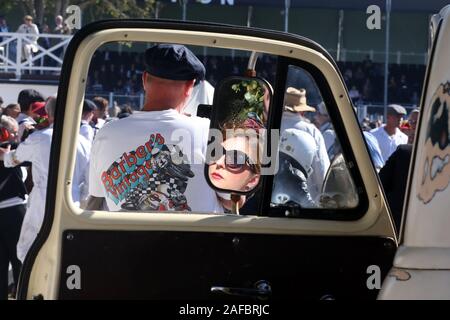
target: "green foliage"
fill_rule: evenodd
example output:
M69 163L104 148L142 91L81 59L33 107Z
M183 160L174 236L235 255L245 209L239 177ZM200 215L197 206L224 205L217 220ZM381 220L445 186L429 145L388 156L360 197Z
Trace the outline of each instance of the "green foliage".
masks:
M245 116L249 113L253 112L257 114L261 118L263 117L264 105L263 107L264 95L264 90L258 81L254 80L248 81L242 81L239 83L232 85L232 89L235 93L244 92L244 101L238 101L241 106L241 111L238 113Z
M83 9L83 3L87 3L84 7L90 11L91 17L95 20L110 18L151 18L154 12L155 0L96 0L92 1L80 1L80 7Z
M6 15L7 20L9 14L15 13L14 16L29 14L34 16L36 22L43 23L53 23L53 18L57 15L66 16L65 10L68 5L78 5L82 12L84 24L98 20L120 18L153 18L156 0L64 0L0 0L0 14ZM12 20L7 22L13 24Z
M13 8L13 4L12 1L2 1L4 0L0 1L0 14L5 15L9 13L12 9Z

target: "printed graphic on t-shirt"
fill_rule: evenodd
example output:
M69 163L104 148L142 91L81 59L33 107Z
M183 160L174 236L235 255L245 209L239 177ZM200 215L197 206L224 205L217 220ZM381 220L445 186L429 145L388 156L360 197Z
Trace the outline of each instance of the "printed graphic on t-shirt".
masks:
M165 144L165 139L160 133L151 135L149 140L132 151L124 152L121 157L112 163L106 171L102 172L101 179L108 198L125 210L140 210L145 211L149 210L162 211L191 211L185 195L188 182L194 175L185 156L178 146Z

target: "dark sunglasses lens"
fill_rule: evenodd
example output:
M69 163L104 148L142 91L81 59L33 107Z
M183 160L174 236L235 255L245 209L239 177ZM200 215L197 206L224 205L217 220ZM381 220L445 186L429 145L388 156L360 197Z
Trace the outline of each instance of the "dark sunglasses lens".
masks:
M236 150L231 150L233 151L226 151L226 153L225 162L228 168L232 170L237 170L242 168L247 162L247 158L246 154L240 151Z

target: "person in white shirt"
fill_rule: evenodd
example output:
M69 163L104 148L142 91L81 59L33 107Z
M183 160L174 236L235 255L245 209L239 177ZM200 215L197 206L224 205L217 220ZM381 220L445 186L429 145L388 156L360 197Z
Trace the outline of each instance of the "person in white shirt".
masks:
M24 260L41 227L43 221L45 208L47 184L52 136L53 132L53 125L56 106L56 98L50 97L45 106L48 116L50 126L46 129L33 132L26 140L19 145L17 149L12 151L8 148L0 148L0 160L4 160L5 167L14 167L26 161L32 162L32 168L33 188L29 196L28 201L27 210L23 222L19 240L17 247L17 255L20 261ZM84 145L77 148L77 164L75 168L73 183L73 199L75 204L79 204L79 188L86 176L85 172L88 168L87 151L89 150Z
M402 117L406 115L406 111L404 107L394 104L388 105L386 124L378 128L371 130L370 133L377 139L381 152L384 162L386 162L392 153L396 150L399 145L408 143L408 136L402 132L399 128L401 121Z
M18 27L17 33L23 33L29 35L27 38L29 41L25 40L23 41L22 48L23 60L29 61L32 56L32 54L38 52L38 43L37 43L39 32L37 25L33 23L33 18L29 15L24 16L24 23Z
M80 134L84 137L91 143L93 142L94 138L94 133L95 133L94 129L91 125L91 121L93 120L95 113L97 109L96 105L91 101L85 98L83 106L81 122L80 129Z
M204 166L209 129L209 120L193 116L189 117L183 114L185 105L189 98L196 80L203 80L205 73L205 67L190 50L181 45L160 44L147 49L144 57L146 69L141 77L145 93L145 101L142 111L135 112L128 117L107 123L97 134L92 147L89 178L89 198L88 209L99 209L104 207L104 200L109 211L174 211L216 213L222 213L224 202L218 198L214 190L208 186L204 173Z
M326 148L323 137L318 128L307 120L304 116L305 112L314 112L317 110L307 104L306 95L306 90L290 87L286 90L284 102L285 106L282 117L280 135L287 129L294 128L307 132L314 138L316 145L315 155L311 166L312 170L307 180L309 192L313 200L316 201L321 193L323 183L330 164Z

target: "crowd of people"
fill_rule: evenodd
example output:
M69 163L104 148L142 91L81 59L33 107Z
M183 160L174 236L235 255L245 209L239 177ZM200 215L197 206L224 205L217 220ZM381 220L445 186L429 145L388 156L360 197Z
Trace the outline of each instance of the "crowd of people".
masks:
M9 262L12 266L14 277L14 283L17 283L21 262L25 257L41 226L44 213L45 200L53 126L56 104L55 96L46 97L35 89L25 89L18 94L17 102L2 106L3 102L0 97L1 114L0 128L1 132L0 141L0 252L0 299L6 298L8 294L7 277ZM84 101L77 148L76 163L72 193L72 197L75 203L81 206L87 198L88 192L88 171L90 152L93 140L97 132L106 122L129 115L126 111L116 107L109 109L108 101L100 97L95 97L92 101L88 100Z
M77 147L76 162L72 186L72 199L80 207L90 209L107 209L112 211L135 210L183 211L224 213L230 211L237 202L209 187L204 174L204 163L191 162L183 152L191 151L190 157L204 159L208 141L209 123L207 119L184 114L187 106L207 75L204 64L185 46L160 44L147 49L143 57L134 58L136 72L124 73L127 82L137 76L140 58L143 63L140 80L146 101L139 112L128 108L118 112L117 107L110 108L107 100L100 97L84 100ZM15 283L19 274L20 266L40 229L44 215L50 151L56 108L56 96L45 97L34 89L20 91L16 102L1 107L0 190L0 300L8 297L7 265L12 264ZM321 194L328 169L341 154L339 141L324 102L314 107L306 104L306 89L290 87L286 91L281 129L280 152L286 156L290 174L294 173L302 182L293 186L306 194L299 205L313 208ZM418 111L414 110L408 117L404 107L390 104L386 123L364 134L374 163L386 185L387 194L396 194L399 187L392 185L400 181L389 181L382 176L392 178L393 174L384 172L396 166L393 159L399 150L398 146L412 143ZM233 151L232 156L219 157L211 168L211 175L222 183L225 176L243 175L238 187L244 190L257 184L261 168L258 161L249 161L255 157L255 152L250 152L245 142L240 150L234 142L242 140L240 136L222 143L222 148ZM263 109L262 113L255 116L253 112L246 112L246 117L234 128L264 128L268 110ZM114 84L102 76L94 71L94 80L113 89ZM193 138L172 141L174 130L184 130L183 135ZM273 203L286 203L284 190L273 198ZM244 204L246 198L241 196L237 203ZM174 153L181 161L172 161ZM396 224L400 216L394 212ZM118 72L126 69L119 66ZM400 201L393 196L391 201ZM214 63L218 69L222 64ZM107 68L102 64L100 71ZM237 156L245 161L238 161Z
M349 90L349 95L355 103L380 103L383 101L384 85L384 64L380 63L374 63L368 55L363 61L355 62L338 62L338 66L343 75L346 84ZM417 105L419 100L425 71L425 65L395 64L389 64L389 71L388 91L389 101L400 104Z
M110 92L126 95L138 95L143 92L139 82L143 71L143 61L139 56L125 51L106 51L97 51L93 59L92 68L89 73L88 86L88 92L94 94L106 94ZM344 77L345 82L349 90L349 94L355 104L379 104L383 102L384 73L384 64L373 63L368 56L363 62L338 62L338 66ZM418 105L425 69L424 65L391 64L389 68L388 96L390 102L408 105ZM206 68L206 80L214 86L216 85L218 80L227 76L240 75L247 65L247 56L205 56L199 55L199 59L203 62ZM276 62L274 57L264 55L258 61L259 76L273 83L276 72ZM112 76L120 73L121 77Z
M282 204L289 203L294 195L302 208L337 208L350 207L358 201L353 196L355 192L350 181L344 179L338 182L339 186L335 189L340 195L342 202L328 201L327 188L325 176L334 167L334 162L340 163L342 171L345 166L340 139L335 130L324 101L315 106L308 105L304 88L289 87L286 91L284 101L285 105L280 128L281 139L280 146L280 152L290 156L291 161L286 164L291 168L293 163L298 162L302 182L289 190L289 184L279 177L275 177L272 202ZM387 117L385 123L369 123L367 118L360 124L374 167L379 174L388 200L397 230L399 230L410 157L418 119L419 109L414 109L408 114L403 106L396 104L392 104L387 107ZM314 139L308 139L303 136L305 132ZM304 193L305 197L299 198L300 191ZM402 160L398 160L400 153Z

